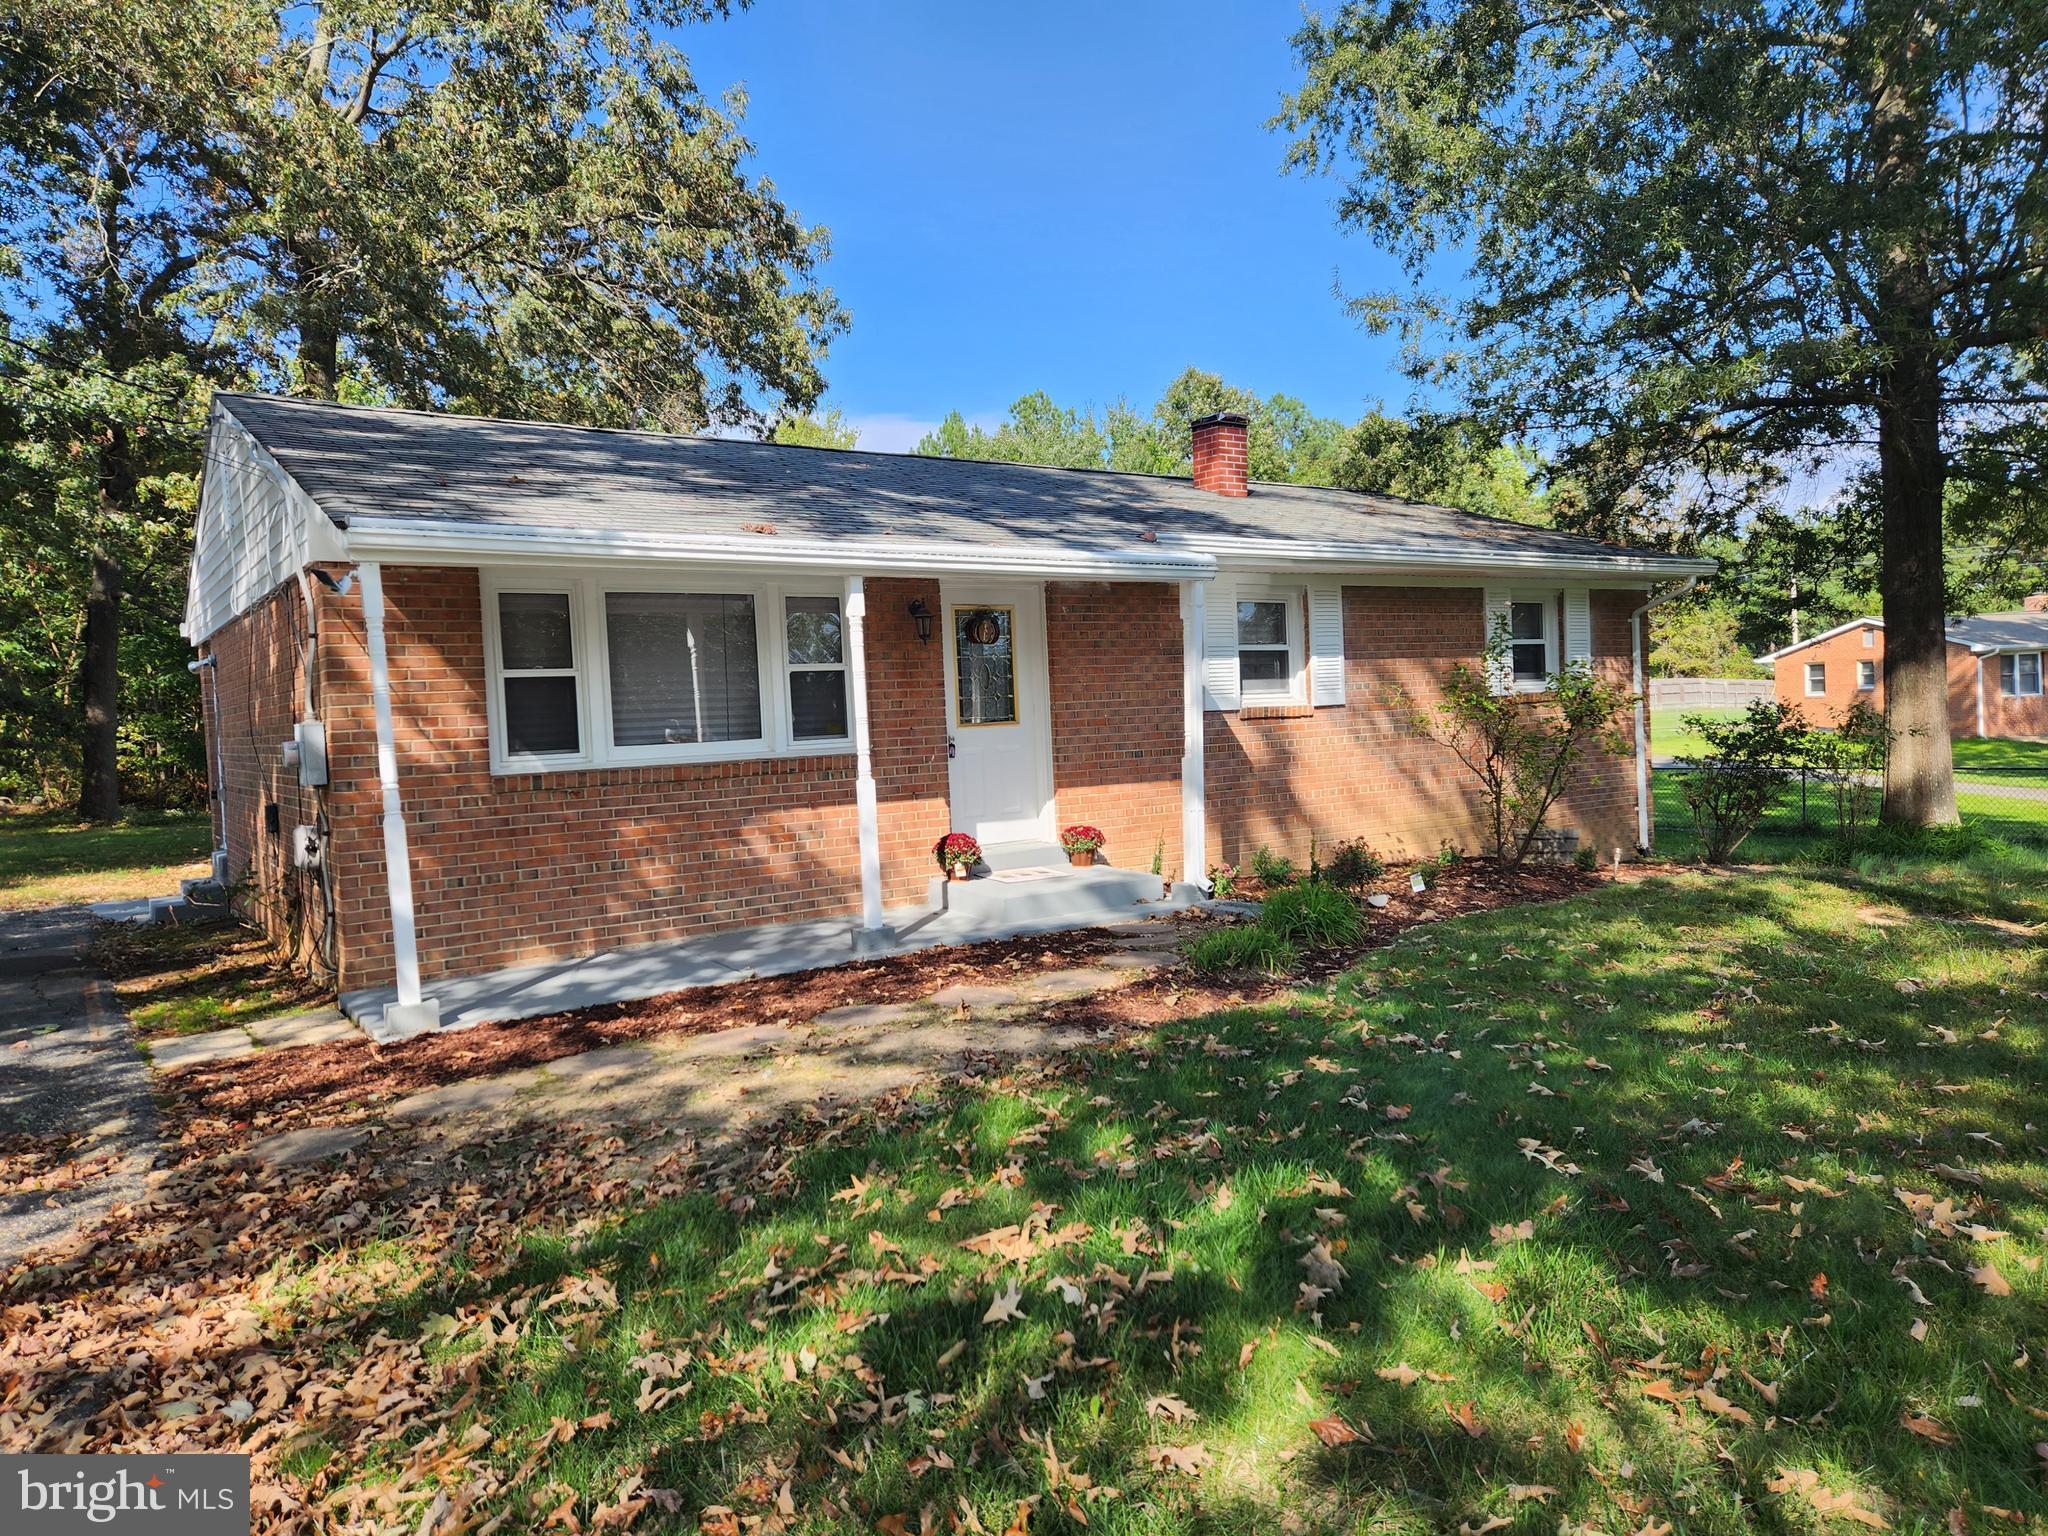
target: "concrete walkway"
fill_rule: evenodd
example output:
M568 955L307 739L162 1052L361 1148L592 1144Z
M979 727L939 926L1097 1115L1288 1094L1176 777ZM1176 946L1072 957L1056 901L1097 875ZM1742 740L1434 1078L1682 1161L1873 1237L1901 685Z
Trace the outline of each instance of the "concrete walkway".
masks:
M827 1112L871 1101L930 1075L983 1061L1008 1067L1088 1044L1095 1031L1046 1019L1045 1005L1110 990L1174 962L1180 937L1170 922L1129 921L1111 925L1118 948L1087 965L998 984L948 986L917 1002L842 1006L799 1025L764 1023L691 1036L667 1035L581 1054L498 1076L462 1080L417 1093L382 1109L376 1121L284 1132L251 1146L246 1155L274 1165L293 1165L348 1151L375 1137L381 1124L404 1123L445 1144L501 1136L510 1121L535 1118L582 1130L655 1122L713 1143L735 1143L754 1126L794 1113Z
M0 1147L21 1137L37 1137L42 1144L25 1175L0 1188L0 1271L31 1250L62 1239L118 1202L138 1198L162 1151L149 1077L129 1028L104 980L84 968L82 953L92 919L84 907L0 913Z

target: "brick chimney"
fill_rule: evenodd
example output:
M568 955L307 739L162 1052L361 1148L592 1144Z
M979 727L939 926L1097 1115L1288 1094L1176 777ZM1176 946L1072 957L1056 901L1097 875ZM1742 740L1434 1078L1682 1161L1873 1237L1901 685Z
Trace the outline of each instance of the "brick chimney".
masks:
M2036 592L2023 598L2022 606L2024 611L2036 613L2048 613L2048 592Z
M1192 461L1193 481L1197 488L1224 496L1244 496L1248 494L1247 416L1232 412L1217 412L1195 419L1192 424Z

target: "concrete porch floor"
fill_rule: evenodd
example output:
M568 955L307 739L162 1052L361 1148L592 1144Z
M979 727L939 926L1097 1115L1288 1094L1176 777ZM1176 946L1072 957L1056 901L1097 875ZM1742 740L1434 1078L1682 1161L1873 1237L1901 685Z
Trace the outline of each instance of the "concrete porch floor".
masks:
M1087 870L1060 870L1058 877L1010 884L986 877L942 889L938 906L888 911L889 938L856 944L857 918L835 917L719 931L696 937L431 981L423 990L441 1009L441 1029L520 1019L701 987L769 977L927 949L1167 915L1200 903L1202 894L1193 886L1176 885L1170 898L1136 901L1133 872L1104 866ZM397 1001L394 987L344 992L340 1008L380 1043L406 1037L407 1031L387 1027L384 1014ZM1024 867L1007 857L1002 868Z

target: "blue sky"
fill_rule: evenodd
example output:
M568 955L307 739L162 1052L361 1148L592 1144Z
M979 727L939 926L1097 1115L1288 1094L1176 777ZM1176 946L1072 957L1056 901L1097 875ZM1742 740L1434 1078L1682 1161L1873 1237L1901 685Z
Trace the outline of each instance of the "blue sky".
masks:
M833 251L825 276L853 317L827 361L831 403L863 428L863 447L903 449L950 408L987 423L1023 392L1042 387L1064 404L1105 404L1121 395L1148 407L1171 376L1192 363L1264 395L1281 389L1347 421L1379 401L1397 407L1409 398L1392 339L1366 336L1345 316L1338 294L1388 285L1398 273L1368 239L1335 228L1333 181L1280 174L1284 140L1263 126L1296 78L1287 40L1301 19L1298 0L1251 0L998 6L762 0L751 10L677 34L707 92L744 83L756 166L806 220L830 227Z

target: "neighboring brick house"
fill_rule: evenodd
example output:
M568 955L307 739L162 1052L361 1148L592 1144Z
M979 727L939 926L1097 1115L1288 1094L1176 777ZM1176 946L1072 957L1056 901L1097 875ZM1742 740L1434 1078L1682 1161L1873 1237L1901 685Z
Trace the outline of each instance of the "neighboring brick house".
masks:
M2044 694L2044 662L2048 662L2048 592L2027 596L2021 609L1947 620L1946 632L1950 730L1953 737L2048 737L2048 694ZM1800 708L1816 724L1833 724L1859 697L1881 712L1884 708L1884 621L1864 616L1756 659L1772 668L1777 701Z
M205 663L219 865L246 913L333 978L346 1006L392 1032L434 1022L434 990L483 973L774 923L836 934L841 954L945 933L975 912L1047 923L1198 886L1215 865L1359 837L1391 856L1485 844L1468 773L1412 725L1457 662L1476 663L1493 626L1515 637L1496 684L1540 704L1544 678L1572 660L1639 688L1643 610L1655 591L1712 565L1383 497L1246 481L1242 417L1198 421L1190 479L810 449L222 395L213 410L185 625ZM1639 752L1587 763L1555 816L1605 857L1647 843L1646 766ZM935 890L932 844L950 829L981 839L990 878ZM1058 867L1058 828L1077 821L1107 834L1102 869Z

